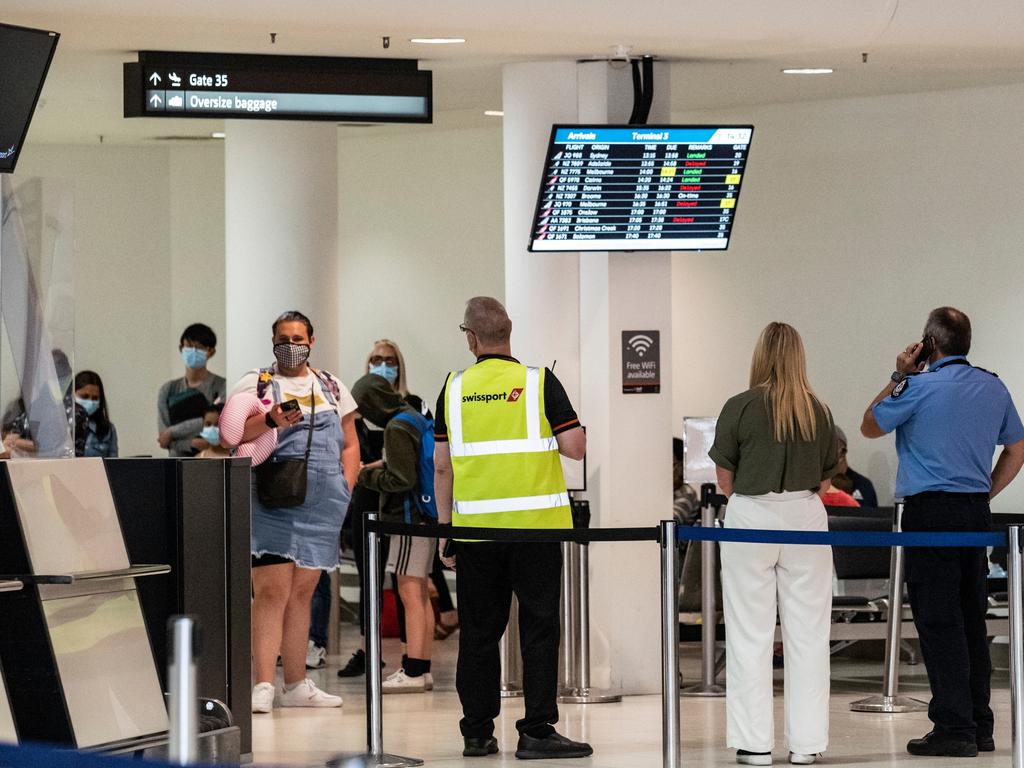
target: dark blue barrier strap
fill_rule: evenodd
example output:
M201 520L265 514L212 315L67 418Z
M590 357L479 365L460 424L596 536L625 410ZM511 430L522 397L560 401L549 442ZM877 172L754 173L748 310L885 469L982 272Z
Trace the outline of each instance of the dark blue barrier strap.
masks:
M973 532L916 532L854 531L832 532L688 527L677 527L677 540L775 544L826 545L848 547L999 547L1007 545L1007 533Z

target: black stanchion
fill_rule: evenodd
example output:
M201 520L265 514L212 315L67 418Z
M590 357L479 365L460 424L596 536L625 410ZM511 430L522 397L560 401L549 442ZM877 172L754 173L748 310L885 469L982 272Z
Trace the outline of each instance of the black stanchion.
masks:
M700 683L683 689L682 695L693 697L725 697L725 686L716 682L716 662L715 658L717 625L716 583L717 561L717 544L713 541L703 541L701 545L701 602L702 622L701 633L702 655L702 678ZM701 517L701 526L707 528L716 528L718 507L724 498L716 495L717 488L713 483L702 484L701 493L702 510Z

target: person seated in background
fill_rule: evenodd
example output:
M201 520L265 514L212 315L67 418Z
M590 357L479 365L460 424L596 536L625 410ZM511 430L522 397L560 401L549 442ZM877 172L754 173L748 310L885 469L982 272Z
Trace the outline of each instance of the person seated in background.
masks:
M204 423L204 413L209 405L223 400L226 393L226 382L224 378L209 371L207 367L209 359L215 355L217 341L215 333L209 326L199 323L187 327L179 339L179 349L186 369L183 377L168 381L161 388L158 395L158 443L161 448L167 449L171 457L190 457L210 447L209 443L200 436Z
M203 418L203 427L199 437L209 445L198 454L197 458L210 459L224 459L231 458L231 452L222 446L220 441L219 422L220 416L223 409L223 404L218 403L208 406Z
M673 515L678 525L693 525L699 522L700 514L700 501L698 492L690 485L684 482L684 445L681 439L673 437L672 443L673 457Z
M848 463L848 442L845 433L837 425L836 429L839 458L839 471L833 478L833 487L848 494L853 500L857 502L856 506L860 506L868 508L877 508L878 504L877 494L871 481L866 477L851 469ZM825 501L826 505L833 506L845 506Z
M79 371L74 380L75 424L75 455L81 457L117 458L118 454L118 442L116 428L110 419L105 392L101 377L93 370Z

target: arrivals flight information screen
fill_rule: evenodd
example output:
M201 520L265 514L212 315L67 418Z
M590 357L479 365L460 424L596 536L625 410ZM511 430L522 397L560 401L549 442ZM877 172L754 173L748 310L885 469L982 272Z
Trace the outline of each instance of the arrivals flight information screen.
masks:
M754 127L748 126L555 126L552 131L528 250L541 251L725 250L728 246Z

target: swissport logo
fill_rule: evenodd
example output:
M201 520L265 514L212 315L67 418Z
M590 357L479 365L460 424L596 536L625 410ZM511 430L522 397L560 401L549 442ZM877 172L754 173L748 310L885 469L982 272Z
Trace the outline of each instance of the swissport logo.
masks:
M523 392L523 388L513 388L509 394L506 402L510 403L514 403L518 401Z
M463 403L479 402L486 403L500 402L515 403L519 400L523 392L523 388L513 388L510 392L490 393L476 393L465 395L461 398Z

